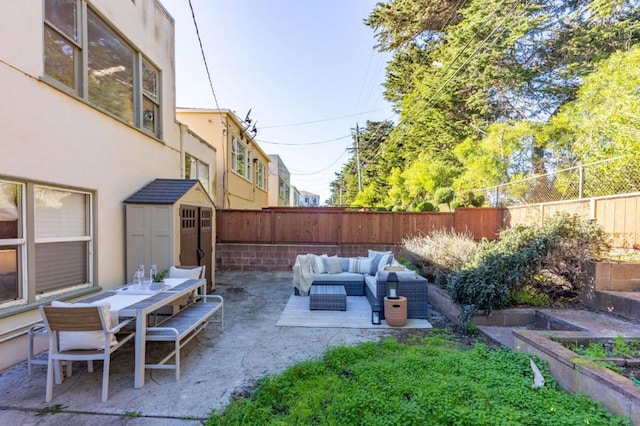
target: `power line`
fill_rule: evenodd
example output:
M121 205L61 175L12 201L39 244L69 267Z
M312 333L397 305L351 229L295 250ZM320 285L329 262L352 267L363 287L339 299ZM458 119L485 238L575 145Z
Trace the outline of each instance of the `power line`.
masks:
M290 172L290 175L300 176L313 175L318 174L329 169L341 159L347 151L346 149L345 149L336 160L335 160L330 164L322 169L319 170L314 172L306 173L294 173Z
M256 139L257 142L269 144L279 145L294 146L298 146L315 145L333 142L345 139L351 137L351 135L345 135L347 136L343 136L336 138L325 140L313 142L299 143L289 143L277 142L261 140Z
M435 98L473 57L484 47L488 44L488 40L505 24L506 20L514 14L519 4L515 4L506 14L503 18L480 43L480 44L454 72L448 76L444 82L438 88L435 93L431 93L438 83L444 80L447 72L467 49L474 39L470 39L463 48L453 59L444 70L440 73L436 79L420 98L415 101L414 106L407 111L404 118L401 118L396 127L403 123L415 118L423 108L418 108L420 101L431 95L427 101L427 106L433 106L437 100ZM372 163L379 157L383 144L380 143L369 159L361 167L365 167ZM493 16L500 8L505 1L503 0L487 17ZM524 6L524 9L530 4L532 0L528 0ZM380 129L384 121L381 121L376 131ZM409 117L406 115L414 112L416 109L417 111ZM506 28L502 28L502 32L506 31Z
M198 27L197 22L191 0L189 0L189 5L191 12L196 32L197 37L199 44L207 75L210 86L213 96L215 104L217 109L220 110L213 84L211 76L208 65L204 51L203 46Z
M380 108L367 111L340 116L310 121L294 123L278 125L266 126L261 126L261 129L267 129L287 127L291 127L304 125L309 124L313 124L321 122L331 121L340 119L353 117L368 113L386 110L390 107L383 107L385 108Z

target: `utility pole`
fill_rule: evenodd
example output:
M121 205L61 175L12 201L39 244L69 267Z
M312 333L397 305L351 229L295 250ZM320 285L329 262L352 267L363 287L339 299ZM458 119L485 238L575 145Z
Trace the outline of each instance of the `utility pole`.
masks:
M362 192L361 166L360 161L360 150L359 143L360 139L359 126L357 122L356 124L356 134L355 143L356 161L357 165L358 185L358 189L359 193Z

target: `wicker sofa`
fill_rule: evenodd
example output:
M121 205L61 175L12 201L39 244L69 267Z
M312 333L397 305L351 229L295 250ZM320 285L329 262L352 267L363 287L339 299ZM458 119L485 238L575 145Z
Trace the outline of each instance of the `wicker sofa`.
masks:
M312 285L340 285L344 286L347 296L366 296L371 307L380 310L380 317L384 320L384 298L387 292L387 282L389 271L383 270L388 264L400 265L393 262L393 257L381 259L382 264L375 265L360 272L355 272L354 263L358 260L372 259L382 252L368 251L368 258L337 258L341 265L341 272L331 273L320 270L314 273ZM407 297L407 318L426 319L428 312L427 292L428 292L427 280L413 271L406 270L395 272L399 279L398 288L399 295ZM299 295L299 290L294 285L294 294Z
M428 319L428 280L412 271L394 271L398 279L398 295L403 296L407 298L407 318L418 319ZM381 270L374 277L370 276L365 276L365 291L367 299L372 308L377 305L380 311L380 318L384 320L384 298L387 294L387 282L391 271Z

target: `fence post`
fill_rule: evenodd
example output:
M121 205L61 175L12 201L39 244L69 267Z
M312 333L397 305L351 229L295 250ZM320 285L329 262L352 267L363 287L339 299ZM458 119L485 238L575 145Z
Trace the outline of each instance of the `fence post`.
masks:
M495 187L495 202L494 206L497 207L499 206L499 187L497 184Z
M276 226L275 211L271 209L270 214L270 218L271 224L270 222L271 236L271 244L275 244L276 242Z
M337 239L336 243L338 246L342 245L343 237L342 232L343 234L343 212L341 209L338 213L337 224L337 236L336 234Z
M584 167L582 163L580 163L579 168L579 199L585 198L584 197Z

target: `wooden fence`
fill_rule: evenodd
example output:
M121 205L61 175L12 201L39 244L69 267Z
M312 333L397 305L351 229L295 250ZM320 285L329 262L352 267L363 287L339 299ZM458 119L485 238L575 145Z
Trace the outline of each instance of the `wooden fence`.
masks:
M505 225L505 209L497 208L459 208L453 213L431 212L385 212L353 211L336 208L271 208L260 210L218 210L216 216L217 226L216 243L287 244L358 245L389 245L400 244L404 238L428 234L436 230L454 230L458 232L468 232L476 239L486 238L494 239Z
M523 224L542 221L558 213L564 213L575 214L595 220L612 238L613 247L640 249L640 194L625 194L621 195L544 203L509 208L508 213L505 217L505 222L511 226L518 224Z

